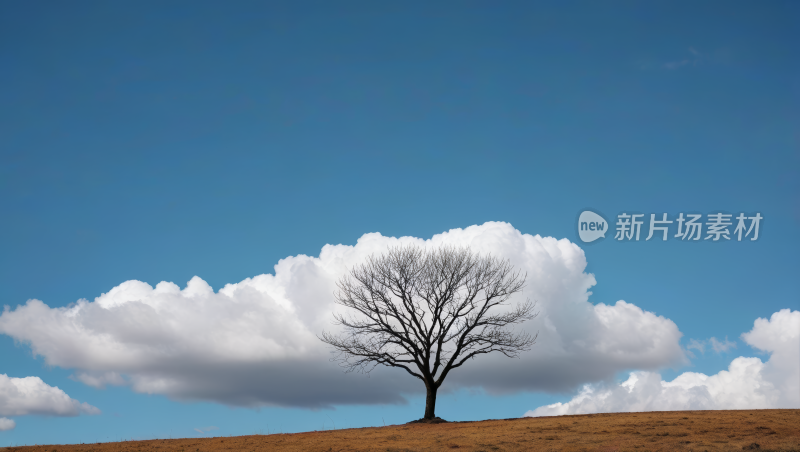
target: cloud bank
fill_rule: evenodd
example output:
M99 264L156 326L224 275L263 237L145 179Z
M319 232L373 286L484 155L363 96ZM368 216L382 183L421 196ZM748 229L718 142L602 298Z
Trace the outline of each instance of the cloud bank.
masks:
M82 403L69 397L65 392L57 387L49 386L38 377L11 378L4 374L0 374L0 416L42 415L63 416L76 416L80 414L101 414L99 409L86 403ZM14 421L5 417L0 417L0 431L13 429L16 425Z
M330 352L316 337L322 330L335 331L331 313L341 309L332 298L336 280L368 256L398 245L439 246L443 245L470 246L474 252L505 258L528 276L525 292L511 302L536 300L539 316L521 327L540 336L534 348L516 360L492 355L481 357L449 375L443 390L461 387L482 387L491 393L525 390L566 391L584 383L608 379L624 369L652 370L686 362L678 341L682 336L674 322L621 300L612 306L588 302L595 277L584 272L587 263L582 249L567 240L523 234L509 224L493 222L438 234L427 240L411 237L392 238L373 233L363 235L355 246L325 245L317 258L298 254L278 261L273 274L259 275L214 291L203 279L194 276L183 289L171 282L160 282L154 287L139 281L126 281L91 301L81 300L69 307L51 308L37 299L12 309L6 307L0 317L0 332L27 344L50 365L76 370L73 378L91 386L128 385L136 392L166 395L174 399L207 400L242 406L326 407L335 404L404 403L404 394L422 392L422 384L400 370L379 368L370 375L346 374L329 360Z
M663 381L659 374L651 372L632 372L628 380L615 387L595 387L588 385L575 397L567 403L558 403L541 407L527 412L524 416L544 416L606 412L679 410L800 408L800 315L800 311L785 309L772 315L770 320L761 318L757 319L752 330L742 335L742 339L750 346L771 353L770 359L765 363L757 357L738 357L731 362L727 370L710 376L701 373L685 372L670 382Z

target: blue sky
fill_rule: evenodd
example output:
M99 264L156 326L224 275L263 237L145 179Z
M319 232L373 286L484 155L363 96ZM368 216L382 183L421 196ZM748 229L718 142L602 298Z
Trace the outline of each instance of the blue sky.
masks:
M156 389L151 395L124 384L95 388L74 377L89 368L59 355L33 354L34 339L9 333L18 306L36 298L52 309L99 297L126 281L173 282L183 289L197 275L215 290L269 272L287 256L318 256L325 244L354 246L365 233L428 239L453 229L504 221L522 235L567 239L584 250L587 272L596 278L588 303L613 305L620 299L675 323L688 361L651 368L668 381L685 372L719 373L739 356L769 360L770 353L739 336L784 308L796 312L800 214L800 46L796 22L800 9L794 2L504 2L404 2L234 2L81 2L4 2L0 9L0 305L7 305L5 334L0 334L0 373L12 378L35 377L101 412L9 410L0 393L0 413L17 425L0 433L0 445L238 434L401 423L420 417L425 403L418 393L405 394L408 404L335 404L334 409L265 406L243 407L201 397L182 399ZM577 238L576 217L586 208L602 213L612 225L619 213L731 213L763 216L758 241L615 241L611 237L586 245ZM438 415L453 420L517 417L542 405L572 400L582 385L551 392L528 389L502 395L465 383L439 398ZM711 337L733 341L737 346L716 354L708 346ZM617 382L642 369L622 367L614 374ZM703 352L686 348L692 339L707 344ZM612 385L586 377L582 383Z

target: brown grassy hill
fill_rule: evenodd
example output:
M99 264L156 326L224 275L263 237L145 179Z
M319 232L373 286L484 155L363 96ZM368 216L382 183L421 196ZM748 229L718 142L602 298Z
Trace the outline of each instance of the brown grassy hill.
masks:
M0 448L4 452L76 452L80 451L121 452L292 451L480 451L490 452L511 451L736 451L746 450L769 451L800 451L800 410L701 411L602 414L434 424L415 424L318 432L230 437L136 441L94 444L33 446Z

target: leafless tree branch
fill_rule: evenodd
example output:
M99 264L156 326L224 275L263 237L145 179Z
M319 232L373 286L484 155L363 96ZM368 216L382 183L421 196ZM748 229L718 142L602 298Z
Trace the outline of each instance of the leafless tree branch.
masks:
M425 418L433 418L436 392L450 372L478 355L497 352L509 357L518 357L520 352L529 350L538 336L512 332L512 326L535 318L534 304L528 301L499 314L497 307L506 305L511 296L523 290L526 277L513 269L509 262L489 256L479 256L464 248L443 247L428 251L418 247L410 246L390 249L385 255L369 257L366 262L355 267L337 283L336 302L352 310L349 315L334 315L336 323L344 327L344 332L338 336L324 331L319 339L334 348L334 358L348 371L368 372L378 365L401 368L425 383L428 393Z

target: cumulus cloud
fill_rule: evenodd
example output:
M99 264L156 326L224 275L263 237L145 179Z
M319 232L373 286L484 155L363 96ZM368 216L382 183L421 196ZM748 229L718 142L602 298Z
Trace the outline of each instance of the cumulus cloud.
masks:
M772 354L763 372L765 378L775 386L783 398L780 406L800 408L800 352L800 311L791 311L786 308L772 315L770 319L760 318L755 321L754 328L740 337L750 346Z
M15 421L12 420L4 417L0 417L0 431L6 431L14 429L16 425Z
M0 416L42 415L65 416L76 416L80 414L100 414L99 409L86 403L82 403L69 397L65 392L57 387L49 386L38 377L11 378L4 374L0 374ZM15 422L3 417L0 421L0 430L9 430L14 428Z
M756 320L752 330L742 335L743 340L753 347L769 352L771 356L766 363L756 357L738 357L731 362L727 370L710 376L701 373L685 372L670 382L663 381L658 373L648 372L632 372L626 381L616 386L610 387L586 385L578 395L568 402L549 405L527 412L524 416L543 416L605 412L677 410L797 408L800 406L800 311L785 309L772 315L770 320L760 318Z
M194 276L183 289L171 282L160 282L154 287L141 281L126 281L91 301L81 300L69 307L53 308L36 299L12 310L7 306L0 317L0 332L30 345L35 354L43 356L47 364L76 370L75 379L98 388L108 385L129 385L136 392L163 394L176 399L210 400L232 405L251 406L265 405L322 407L334 404L403 403L403 394L421 391L423 386L401 370L379 368L370 376L346 374L329 359L330 352L317 337L323 329L335 332L331 314L342 308L334 303L333 293L337 279L368 256L398 245L433 247L444 245L469 246L476 252L507 259L528 277L525 292L511 302L536 300L539 316L520 327L540 336L534 348L517 359L487 355L451 373L443 389L477 385L491 392L526 390L566 391L586 382L609 379L623 369L653 370L686 361L679 344L681 333L673 322L622 300L612 305L589 303L594 276L584 272L587 264L582 248L567 240L523 234L506 223L490 223L441 233L427 240L411 237L392 238L373 233L363 235L355 246L325 245L317 258L298 254L278 261L273 274L262 274L214 291L203 279Z

